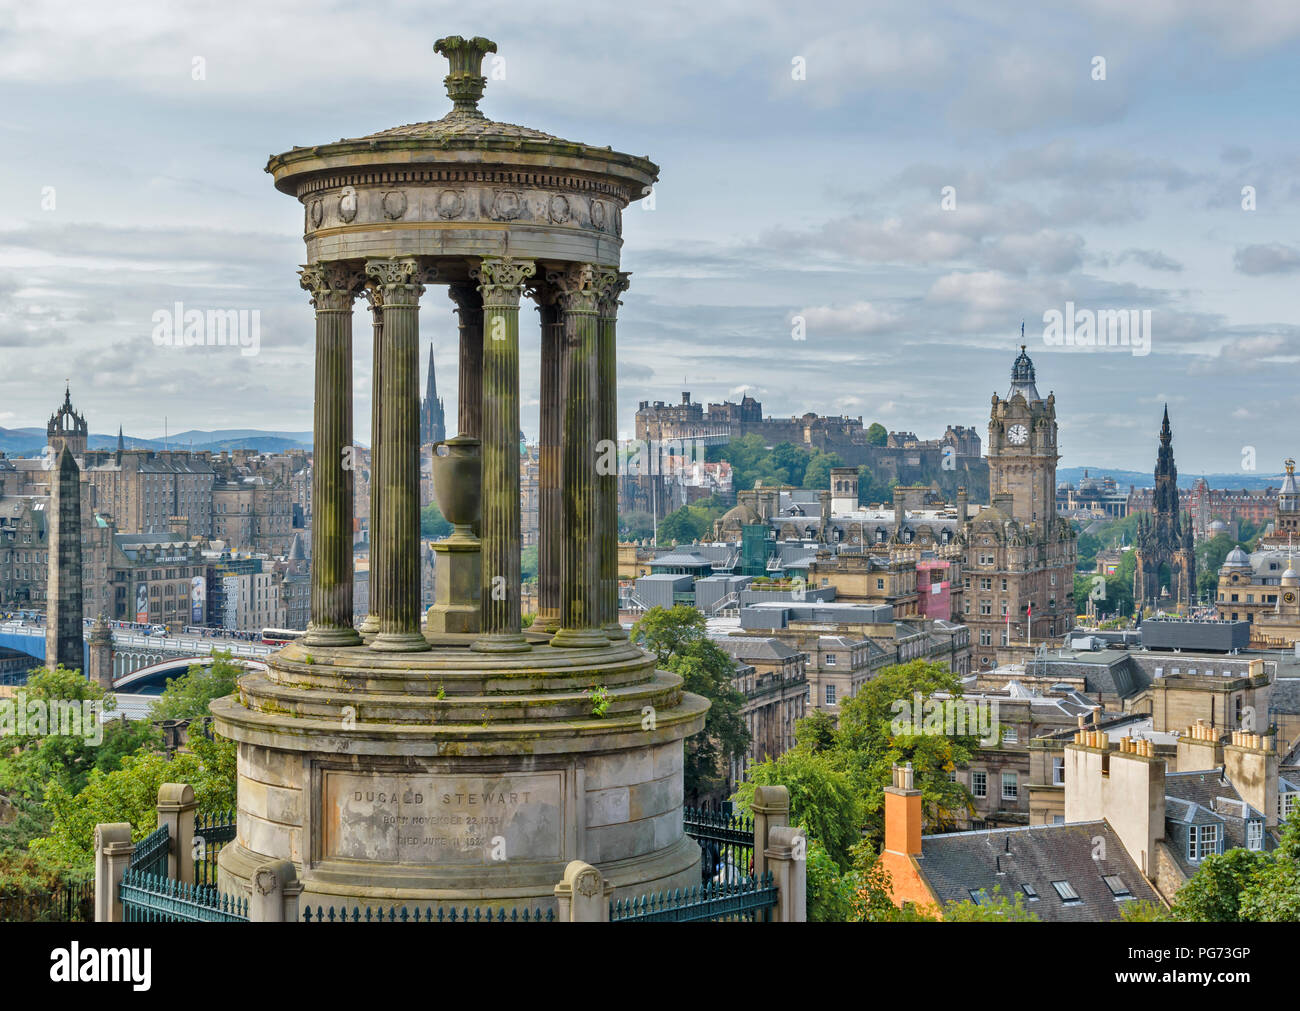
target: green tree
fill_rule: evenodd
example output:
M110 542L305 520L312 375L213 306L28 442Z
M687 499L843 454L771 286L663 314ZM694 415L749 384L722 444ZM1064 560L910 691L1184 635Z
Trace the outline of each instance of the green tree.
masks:
M420 511L420 533L423 538L437 540L450 536L453 529L452 524L443 517L436 503L432 502Z
M865 436L868 443L874 446L883 446L887 443L888 432L881 424L873 422L866 431Z
M214 659L210 665L194 664L181 677L168 679L165 688L152 708L151 717L155 720L201 720L209 715L208 703L232 694L237 690L237 681L244 669L233 660L229 652L213 653Z
M809 461L803 476L803 487L813 489L830 489L830 469L843 466L843 462L837 453L824 453L817 450Z
M49 835L32 841L29 848L37 856L74 869L89 868L93 862L94 828L99 823L129 822L132 826L132 838L138 841L157 827L156 804L159 787L164 783L187 783L193 787L200 810L225 810L235 807L236 753L234 742L220 738L210 741L200 736L190 738L190 751L181 751L170 757L143 749L123 759L121 767L110 772L95 768L83 789L74 794L57 781L48 789L46 801L53 817Z
M743 811L751 811L755 787L784 785L790 793L790 824L803 827L809 837L822 845L831 859L844 871L852 864L852 847L860 841L863 812L861 801L848 774L838 766L830 753L816 754L799 746L773 759L769 759L751 767L744 782L737 786L735 800Z
M895 733L895 722L919 695L923 702L936 692L948 693L955 702L962 696L959 676L938 664L918 660L885 668L842 705L834 750L843 762L863 800L869 836L882 840L884 789L892 780L892 765L912 763L916 788L921 791L924 816L932 830L939 831L953 827L959 813L971 811L972 799L964 786L948 778L954 770L969 763L980 745L975 734L912 733L912 729L924 730L922 714L913 714L916 720L899 720L907 725L905 732Z
M537 578L539 563L539 547L535 544L521 549L521 582L532 582Z
M814 753L818 753L829 750L835 744L836 720L831 714L824 710L814 710L806 716L796 722L795 729L796 742Z
M711 703L703 730L689 738L684 744L683 788L686 796L695 802L723 788L731 761L746 753L750 744L750 735L741 714L745 698L734 686L735 661L706 636L704 616L693 607L678 605L670 609L653 607L633 627L630 638L650 650L660 665L683 678L683 690L702 696Z
M993 891L983 896L979 902L971 900L946 904L943 908L943 922L1039 922L1039 917L1029 909L1022 895L1006 896L998 885Z
M1236 848L1208 857L1177 893L1173 909L1174 919L1200 922L1240 922L1239 908L1243 893L1255 876L1271 859L1266 852Z

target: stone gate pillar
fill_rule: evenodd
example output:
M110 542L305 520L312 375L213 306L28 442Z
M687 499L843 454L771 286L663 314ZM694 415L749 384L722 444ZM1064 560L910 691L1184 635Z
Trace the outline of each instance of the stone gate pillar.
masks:
M431 648L420 630L419 515L419 398L418 325L419 300L429 275L412 256L367 260L366 273L374 279L383 301L381 410L377 476L381 491L379 571L372 569L371 590L379 620L379 630L369 646L374 650L400 652L422 651Z
M503 259L485 259L470 272L477 277L483 305L482 427L481 635L472 648L482 652L521 652L532 648L521 632L520 582L521 520L520 498L518 317L520 297L526 283L537 271L534 262Z
M352 539L354 508L352 489L352 303L364 277L343 263L317 262L300 270L301 286L310 293L316 313L316 334L313 475L313 562L311 568L311 608L309 626L303 641L306 645L345 646L360 644L361 638L353 626L353 590Z

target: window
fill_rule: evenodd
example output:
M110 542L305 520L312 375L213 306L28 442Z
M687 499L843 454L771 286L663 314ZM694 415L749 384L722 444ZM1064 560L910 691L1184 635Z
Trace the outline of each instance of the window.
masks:
M1004 743L1018 743L1018 731L1016 727L1010 726L1002 726L1003 734L1002 739Z
M831 706L836 705L836 686L833 684L828 684L825 688L825 695L826 705Z
M971 774L971 791L973 795L978 798L983 798L987 796L987 774L982 771L973 771Z
M1053 814L1051 824L1056 825L1060 825L1065 823L1064 815L1058 814Z
M877 578L877 589L885 589L885 583L883 578Z
M981 888L977 890L967 890L972 902L978 906L987 902L988 895L986 889Z
M1070 904L1081 902L1080 898L1069 882L1065 880L1053 881L1052 885L1063 903Z
M1065 779L1065 761L1063 757L1053 757L1052 785L1064 785Z
M1116 899L1131 898L1133 897L1130 890L1121 878L1117 875L1104 875L1103 880Z
M1297 794L1293 792L1288 792L1279 794L1279 820L1285 820L1290 817L1294 808Z
M1218 825L1208 825L1196 826L1189 826L1188 860L1200 860L1217 852L1218 832Z
M1035 888L1030 883L1022 883L1021 888L1028 901L1037 901L1039 896Z
M992 645L992 635L990 630L986 629L982 629L980 632L980 645L984 646L988 646Z
M1258 850L1262 849L1263 839L1263 823L1257 820L1252 820L1247 823L1246 839L1247 849L1252 850Z
M1016 773L1003 772L1001 777L1002 781L1002 799L1007 800L1016 800L1018 797L1018 777Z
M836 655L837 654L829 653L825 655L825 664L828 666L833 666L837 664Z

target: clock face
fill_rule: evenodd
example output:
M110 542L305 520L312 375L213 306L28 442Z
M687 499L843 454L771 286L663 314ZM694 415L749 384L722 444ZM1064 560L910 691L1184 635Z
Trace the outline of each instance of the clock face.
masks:
M1021 424L1014 424L1008 431L1008 436L1011 443L1015 445L1022 445L1027 441L1029 433L1027 428Z
M1296 600L1294 592L1286 592L1283 596L1284 601L1289 604L1293 603Z

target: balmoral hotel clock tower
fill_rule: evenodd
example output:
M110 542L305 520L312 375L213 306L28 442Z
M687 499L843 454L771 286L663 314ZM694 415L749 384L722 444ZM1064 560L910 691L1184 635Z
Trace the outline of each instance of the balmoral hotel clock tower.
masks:
M1058 451L1054 393L1044 399L1037 390L1034 366L1023 345L1012 369L1011 385L1006 397L992 396L987 457L990 477L990 504L966 524L963 533L966 550L965 572L968 578L964 619L971 628L975 670L987 670L997 665L997 647L1058 641L1074 622L1073 575L1076 553L1075 535L1069 522L1056 514L1055 492Z

